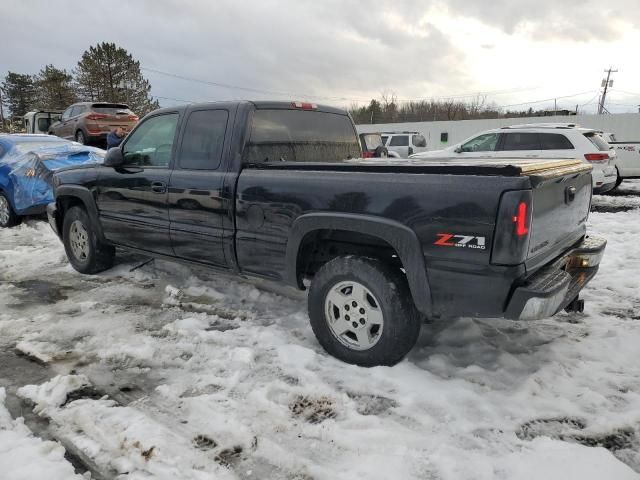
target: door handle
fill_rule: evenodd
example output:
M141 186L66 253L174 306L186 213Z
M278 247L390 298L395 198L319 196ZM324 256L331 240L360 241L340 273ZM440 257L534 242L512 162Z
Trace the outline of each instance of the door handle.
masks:
M155 193L166 193L167 185L166 183L162 182L152 182L151 185L151 190Z

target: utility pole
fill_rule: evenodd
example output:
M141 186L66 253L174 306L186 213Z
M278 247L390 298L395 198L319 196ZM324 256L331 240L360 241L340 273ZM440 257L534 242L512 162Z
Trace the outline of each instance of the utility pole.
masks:
M611 74L619 71L617 69L613 70L611 66L608 70L604 70L607 74L607 78L603 80L601 85L604 89L599 103L598 114L602 114L606 111L605 104L607 92L609 87L612 87L613 83L613 80L610 80Z

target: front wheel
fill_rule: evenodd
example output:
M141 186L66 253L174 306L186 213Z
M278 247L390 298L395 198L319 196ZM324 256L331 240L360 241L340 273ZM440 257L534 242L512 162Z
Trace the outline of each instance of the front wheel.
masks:
M83 274L94 274L105 270L111 268L115 254L114 248L100 241L85 209L79 206L73 207L65 214L63 224L63 242L67 256L74 269Z
M399 269L395 269L377 259L347 256L335 258L320 268L311 284L308 300L308 309L312 328L319 342L328 353L345 362L368 367L383 365L391 366L399 362L414 346L418 338L422 321L413 303L406 279Z
M16 214L13 209L8 199L4 193L0 192L0 228L9 228L19 224L22 218Z

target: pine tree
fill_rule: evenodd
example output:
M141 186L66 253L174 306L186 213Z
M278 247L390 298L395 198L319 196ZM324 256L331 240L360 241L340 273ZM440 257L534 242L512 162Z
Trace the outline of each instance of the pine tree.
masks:
M63 110L76 101L76 94L72 83L73 77L65 70L58 69L52 65L46 65L38 74L34 76L34 82L36 93L36 106L41 109L58 109Z
M4 80L2 86L4 94L3 100L8 106L11 117L22 116L35 106L35 89L32 76L27 74L21 74L9 71Z
M151 84L142 75L139 61L135 60L124 48L119 47L114 43L103 42L86 50L74 71L78 94L81 99L88 101L100 101L124 103L128 104L132 110L141 116L152 110L159 108L159 103L150 96Z

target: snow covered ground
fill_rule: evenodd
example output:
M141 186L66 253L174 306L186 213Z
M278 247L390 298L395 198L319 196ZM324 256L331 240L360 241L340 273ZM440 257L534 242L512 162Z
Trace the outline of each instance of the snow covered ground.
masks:
M638 479L640 470L640 183L625 182L615 196L595 196L590 232L608 237L609 245L599 273L584 293L586 312L532 323L466 318L426 325L417 348L398 366L365 369L341 363L322 352L309 327L304 297L284 296L271 286L250 283L161 261L130 272L140 259L122 255L116 268L92 278L78 275L67 263L62 246L44 222L30 221L16 229L0 230L0 351L17 349L38 360L50 373L48 382L20 387L16 393L48 422L54 437L92 461L102 478L135 479L284 479L289 480L354 479ZM0 472L1 479L39 478L35 471L47 472L46 478L75 479L60 445L35 438L20 420L11 419L3 405L5 391L0 389ZM0 387L7 383L8 372L0 368Z

